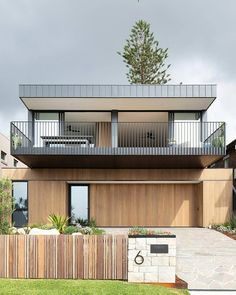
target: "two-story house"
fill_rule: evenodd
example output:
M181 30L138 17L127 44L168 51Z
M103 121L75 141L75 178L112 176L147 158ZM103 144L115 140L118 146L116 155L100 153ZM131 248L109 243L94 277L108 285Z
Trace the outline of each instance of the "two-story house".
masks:
M70 216L73 223L78 218L94 218L99 226L207 226L212 223L223 222L229 218L232 211L232 169L206 169L225 154L225 122L207 122L207 111L216 98L216 85L20 85L20 98L28 110L28 120L24 122L11 122L11 154L27 165L28 169L4 169L4 176L13 180L13 195L16 199L17 209L12 217L15 224L46 222L49 214L54 213Z
M10 150L10 140L4 134L0 133L0 179L1 177L1 168L4 167L25 167L25 165L11 155Z

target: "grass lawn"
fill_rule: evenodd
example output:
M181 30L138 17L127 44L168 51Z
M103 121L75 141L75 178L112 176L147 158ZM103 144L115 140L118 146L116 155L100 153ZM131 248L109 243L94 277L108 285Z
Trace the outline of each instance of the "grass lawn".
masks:
M111 295L115 294L124 295L129 295L133 294L135 295L144 294L151 295L158 294L162 295L177 294L181 295L184 294L190 294L185 290L169 289L162 287L150 285L145 285L131 284L126 282L116 281L106 281L84 280L22 280L4 279L0 279L0 294L3 295L52 295L94 295L98 294L101 295Z

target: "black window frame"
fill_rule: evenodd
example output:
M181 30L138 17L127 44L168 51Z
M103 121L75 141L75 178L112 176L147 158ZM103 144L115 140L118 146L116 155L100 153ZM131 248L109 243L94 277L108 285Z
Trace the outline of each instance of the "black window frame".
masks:
M23 208L25 209L19 208L15 209L14 204L13 205L13 210L14 210L11 217L11 221L13 226L17 228L19 228L23 226L28 226L29 220L29 198L28 185L28 181L26 180L12 180L12 196L14 199L14 188L13 184L16 183L26 183L27 193L27 209ZM25 225L19 226L18 226L14 224L14 220L13 218L14 212L27 212L27 223Z
M90 221L90 185L85 183L80 184L78 183L72 183L68 184L68 211L69 223L72 224L71 221L71 187L76 186L85 186L89 189L87 189L88 193L88 197L87 210L88 221Z
M6 161L7 153L2 150L1 151L1 161L7 162Z

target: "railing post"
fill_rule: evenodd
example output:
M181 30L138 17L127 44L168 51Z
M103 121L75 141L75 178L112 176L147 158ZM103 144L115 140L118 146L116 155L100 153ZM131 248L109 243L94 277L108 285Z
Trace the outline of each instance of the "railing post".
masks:
M118 147L118 111L116 110L112 110L111 115L111 121L112 127L111 125L112 133L111 131L112 135L112 147Z
M32 144L33 147L34 143L34 122L33 113L32 111L28 111L28 123L25 123L26 126L27 124L29 125L24 127L26 127L25 129L29 128L28 129L28 137L30 140Z

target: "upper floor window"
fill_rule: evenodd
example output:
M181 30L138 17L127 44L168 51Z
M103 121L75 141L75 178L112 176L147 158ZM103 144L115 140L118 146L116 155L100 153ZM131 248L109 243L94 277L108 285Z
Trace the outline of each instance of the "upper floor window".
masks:
M36 112L35 115L35 120L39 120L42 121L40 120L44 121L57 120L59 119L59 113L55 112Z
M13 213L12 219L14 226L19 227L26 225L27 225L28 221L28 183L25 181L13 181L13 193L14 205L15 203L14 209L15 209Z
M6 161L6 158L7 154L3 151L1 151L1 159L2 161Z
M44 141L48 139L48 137L54 136L58 136L59 134L59 113L57 112L35 112L34 115L34 146L40 147L44 145Z
M229 155L227 155L227 156L223 158L224 164L224 168L229 168Z
M182 113L176 113L178 112L174 113L174 120L177 121L175 120L182 121L199 121L200 119L200 113L198 112Z

